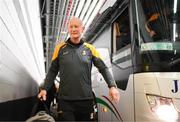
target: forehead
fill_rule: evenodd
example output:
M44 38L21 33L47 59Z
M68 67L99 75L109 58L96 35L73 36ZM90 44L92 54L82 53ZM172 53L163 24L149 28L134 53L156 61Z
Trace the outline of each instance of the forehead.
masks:
M76 18L72 18L69 22L69 25L82 25L82 21L80 19Z

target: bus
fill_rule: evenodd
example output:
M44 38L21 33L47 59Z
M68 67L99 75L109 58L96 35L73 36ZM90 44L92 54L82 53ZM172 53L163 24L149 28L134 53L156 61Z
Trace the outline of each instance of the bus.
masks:
M104 5L101 11L96 16L93 22L84 35L88 41L94 45L100 52L111 72L117 84L120 94L120 99L119 103L112 102L108 96L108 88L103 78L97 71L97 69L93 68L92 73L92 86L95 93L97 106L98 121L108 121L137 122L150 121L154 122L161 121L166 121L170 122L180 121L180 1L176 0L116 0L113 5Z

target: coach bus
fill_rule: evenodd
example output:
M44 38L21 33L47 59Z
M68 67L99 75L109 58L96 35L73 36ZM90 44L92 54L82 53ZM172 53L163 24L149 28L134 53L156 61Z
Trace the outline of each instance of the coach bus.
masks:
M112 6L106 5L96 17L85 35L87 41L88 39L100 52L106 63L113 75L120 93L120 99L119 103L112 102L108 96L108 88L102 76L98 73L96 68L93 68L92 73L92 84L96 96L98 119L100 121L136 121L134 122L151 121L153 122L158 121L180 121L180 1L176 0L117 0Z

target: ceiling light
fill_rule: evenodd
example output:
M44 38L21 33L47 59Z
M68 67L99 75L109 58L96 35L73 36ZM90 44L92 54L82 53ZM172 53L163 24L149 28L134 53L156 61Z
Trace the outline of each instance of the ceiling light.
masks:
M76 10L75 17L79 17L80 13L82 10L85 0L80 0L77 11Z
M85 30L88 28L92 21L99 11L105 1L106 0L99 0L98 3L95 8L93 12L87 22L85 26Z

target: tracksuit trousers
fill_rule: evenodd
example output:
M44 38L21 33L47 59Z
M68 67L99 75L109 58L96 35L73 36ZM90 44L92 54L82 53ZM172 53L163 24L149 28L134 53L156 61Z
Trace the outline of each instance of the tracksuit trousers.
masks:
M60 121L93 121L93 120L94 115L93 100L59 100L58 103L58 116L59 114L58 119Z

